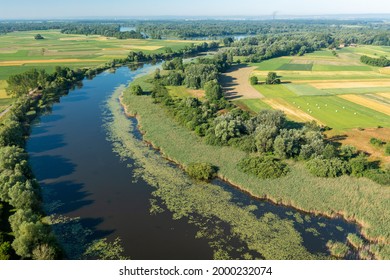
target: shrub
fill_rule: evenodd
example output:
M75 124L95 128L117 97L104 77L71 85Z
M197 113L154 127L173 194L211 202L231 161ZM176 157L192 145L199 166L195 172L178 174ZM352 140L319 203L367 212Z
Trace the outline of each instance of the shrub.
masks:
M280 84L281 82L281 80L280 80L275 72L269 72L266 79L265 83L268 84Z
M337 158L328 159L320 158L322 157L318 157L311 160L306 163L306 166L310 172L314 175L318 177L337 177L348 173L348 165L343 161Z
M381 147L385 144L387 143L377 138L371 138L370 140L370 144L376 147Z
M348 254L349 248L346 244L338 242L330 241L328 241L326 245L330 252L332 256L338 257L339 258L343 258Z
M189 175L191 177L198 180L209 180L213 179L216 175L217 169L216 167L208 163L190 163L186 169L186 171Z
M241 160L238 164L238 166L243 172L255 175L262 179L269 179L278 178L283 176L287 174L289 170L288 166L279 159L273 156L269 155L264 155L262 156L245 158Z
M387 143L385 147L385 154L386 156L390 156L390 143Z
M143 95L143 91L141 87L141 86L134 84L133 83L130 87L130 93L133 95Z
M250 79L250 84L253 85L257 85L258 83L258 78L255 76L251 76Z
M366 155L362 154L358 154L360 155L356 157L349 160L349 164L351 171L351 175L357 177L362 177L364 173L364 171L368 169L370 164L369 163L367 158Z
M390 186L390 172L389 170L371 169L370 170L366 170L364 173L364 177L368 178L377 183L382 185L389 186Z

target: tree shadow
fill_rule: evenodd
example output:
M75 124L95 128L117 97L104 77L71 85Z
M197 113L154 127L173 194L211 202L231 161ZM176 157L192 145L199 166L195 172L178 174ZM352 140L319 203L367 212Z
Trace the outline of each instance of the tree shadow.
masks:
M35 137L35 136L30 139L28 143L28 150L34 153L39 153L56 149L63 147L66 145L64 141L64 136L60 134L54 134L56 135L51 135ZM46 130L41 130L44 131Z
M61 181L63 182L51 183L41 183L41 188L42 186L44 200L47 205L46 210L47 214L64 214L72 212L85 206L93 203L94 201L90 199L86 199L92 194L83 190L85 185L69 181Z
M50 179L56 179L73 173L75 169L75 164L69 160L60 156L52 156L48 155L38 156L30 155L30 163L34 172L36 176L40 181Z

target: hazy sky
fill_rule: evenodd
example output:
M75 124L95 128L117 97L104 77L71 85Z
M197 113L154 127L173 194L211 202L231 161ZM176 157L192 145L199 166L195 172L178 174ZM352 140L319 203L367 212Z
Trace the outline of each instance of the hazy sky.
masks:
M390 0L149 0L32 0L1 0L0 7L0 19L21 18L55 18L90 17L123 17L146 16L219 16L242 15L254 16L259 15L271 15L275 10L281 15L312 15L335 14L362 14L375 13L390 14Z

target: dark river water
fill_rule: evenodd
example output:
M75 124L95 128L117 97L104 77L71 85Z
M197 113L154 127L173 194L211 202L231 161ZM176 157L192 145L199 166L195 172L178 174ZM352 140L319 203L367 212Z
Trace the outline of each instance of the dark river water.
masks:
M62 97L60 103L54 105L51 113L43 116L34 126L27 146L33 171L43 189L45 206L54 204L58 207L47 214L60 214L70 217L80 217L82 225L92 230L91 240L106 237L111 240L119 236L122 240L126 255L134 259L212 259L213 253L206 240L194 238L198 228L184 219L174 221L169 210L154 216L149 214L152 187L140 179L134 184L132 170L128 165L131 161L122 161L113 151L104 127L104 104L118 86L128 83L138 75L152 70L157 66L146 65L141 69L132 71L125 67L119 68L114 72L104 72L92 80L84 80L82 88L73 90L66 96ZM357 233L358 229L355 225L347 223L341 219L330 219L304 214L290 208L276 205L268 202L253 199L229 185L218 180L214 182L233 194L235 203L242 205L256 205L258 209L254 213L259 216L267 212L272 212L283 218L295 220L295 227L300 232L309 251L316 253L326 253L326 242L330 239L344 242L348 233ZM313 229L320 234L313 234ZM348 258L355 258L352 253ZM129 125L133 125L130 118ZM306 230L311 227L311 232Z

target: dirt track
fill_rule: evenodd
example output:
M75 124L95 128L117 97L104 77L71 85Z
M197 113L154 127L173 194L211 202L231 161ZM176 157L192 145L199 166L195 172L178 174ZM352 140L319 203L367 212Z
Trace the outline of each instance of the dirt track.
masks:
M249 67L245 65L241 64L239 65L235 65L230 68L227 72L221 75L221 82L224 89L226 99L255 99L264 97L250 84L249 79L251 72L257 67Z

